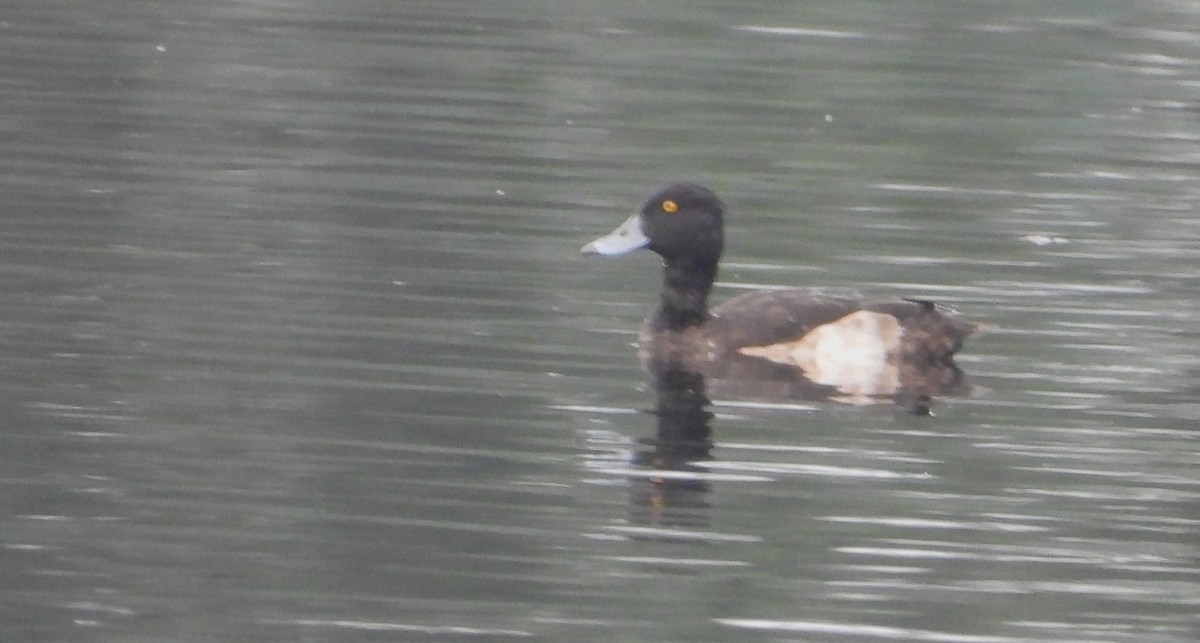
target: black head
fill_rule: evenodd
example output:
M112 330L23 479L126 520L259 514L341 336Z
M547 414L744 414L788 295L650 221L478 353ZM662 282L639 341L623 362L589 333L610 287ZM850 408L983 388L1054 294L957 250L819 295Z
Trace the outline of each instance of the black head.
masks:
M687 183L668 186L645 201L639 213L644 233L651 242L647 247L668 260L691 258L717 260L723 249L723 205L715 193L705 187Z
M662 256L667 263L695 263L715 265L723 249L723 206L719 198L710 189L695 184L682 183L669 186L659 191L645 201L637 213L611 233L588 244L581 250L586 254L618 255L640 248L647 248Z

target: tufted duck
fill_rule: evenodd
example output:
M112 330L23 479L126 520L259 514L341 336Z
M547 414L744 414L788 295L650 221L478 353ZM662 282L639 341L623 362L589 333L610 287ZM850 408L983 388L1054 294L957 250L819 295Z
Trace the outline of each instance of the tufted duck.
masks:
M647 364L729 375L730 370L715 367L735 361L758 369L801 371L806 380L844 395L891 396L944 392L944 385L958 384L961 374L951 359L965 339L977 333L981 327L946 314L931 302L905 299L866 301L835 297L800 289L758 291L738 296L710 310L707 303L723 248L723 204L712 191L699 185L685 183L668 186L650 197L637 212L611 233L586 244L580 251L586 255L619 255L644 247L663 257L664 277L659 306L646 321L639 337L639 354Z

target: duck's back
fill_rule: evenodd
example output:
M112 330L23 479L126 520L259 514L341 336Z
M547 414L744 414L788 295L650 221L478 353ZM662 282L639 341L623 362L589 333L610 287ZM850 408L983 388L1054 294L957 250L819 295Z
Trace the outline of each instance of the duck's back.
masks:
M739 353L771 359L777 350L791 350L819 339L858 340L885 345L889 354L933 361L946 360L961 347L962 341L977 331L977 326L943 313L933 303L914 300L892 300L864 301L827 295L803 289L757 291L736 297L713 309L711 319L706 323L707 337L720 353Z

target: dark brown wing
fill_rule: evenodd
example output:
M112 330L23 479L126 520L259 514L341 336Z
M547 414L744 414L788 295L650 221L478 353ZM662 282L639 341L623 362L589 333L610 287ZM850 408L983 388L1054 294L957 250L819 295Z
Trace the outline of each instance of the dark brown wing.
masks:
M798 339L817 326L834 321L863 308L862 303L854 300L829 296L802 289L756 291L736 297L718 306L711 311L712 318L708 323L714 338L721 338L724 351L732 351L744 346L760 346Z
M710 323L711 337L719 341L723 351L729 352L745 346L760 346L795 340L817 327L861 310L884 313L894 316L905 329L905 343L909 349L928 354L933 360L948 357L960 348L963 340L979 331L977 326L942 313L934 303L915 300L862 301L826 295L803 289L756 291L732 299L713 309Z

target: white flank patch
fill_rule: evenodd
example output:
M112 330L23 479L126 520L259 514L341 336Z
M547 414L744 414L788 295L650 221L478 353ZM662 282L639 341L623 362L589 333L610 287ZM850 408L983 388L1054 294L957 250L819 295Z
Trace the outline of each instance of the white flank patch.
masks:
M898 346L904 330L896 318L890 315L866 311L859 311L817 327L795 341L762 346L744 347L738 350L744 355L766 359L773 362L801 368L809 379L819 384L836 387L842 394L867 396L894 394L899 386L897 367L887 358Z

